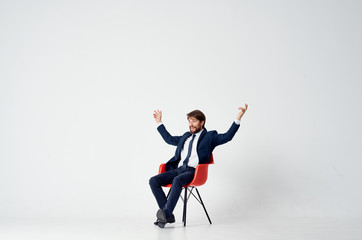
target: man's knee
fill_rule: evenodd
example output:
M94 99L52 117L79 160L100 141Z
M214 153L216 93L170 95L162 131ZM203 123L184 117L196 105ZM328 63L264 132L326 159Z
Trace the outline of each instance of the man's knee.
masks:
M156 180L156 176L158 175L151 177L149 180L150 187L151 186L155 186L156 185L158 181Z
M151 186L154 185L155 185L156 179L155 181L155 176L151 177L149 181L148 181Z

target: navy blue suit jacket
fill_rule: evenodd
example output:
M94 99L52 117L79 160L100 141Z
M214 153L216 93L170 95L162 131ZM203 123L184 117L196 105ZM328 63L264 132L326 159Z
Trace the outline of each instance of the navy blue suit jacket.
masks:
M205 129L201 134L197 143L197 152L199 160L199 164L209 163L209 159L212 152L216 146L223 144L231 140L234 136L240 126L234 122L233 123L227 132L222 134L218 134L218 132L214 130L212 131L208 131ZM165 169L166 171L177 168L181 157L181 151L186 140L191 134L190 132L186 132L181 136L171 136L169 132L168 132L162 123L157 129L161 135L165 142L171 145L177 146L175 154L166 164Z

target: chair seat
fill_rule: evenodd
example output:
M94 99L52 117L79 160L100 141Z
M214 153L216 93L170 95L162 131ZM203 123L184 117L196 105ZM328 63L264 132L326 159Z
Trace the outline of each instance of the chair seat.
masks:
M193 180L188 184L182 187L195 187L200 186L206 183L208 175L208 167L210 164L214 164L213 156L211 153L209 163L205 164L198 164L195 170L195 174ZM165 165L164 163L160 165L159 170L159 174L165 172ZM170 187L173 185L171 184L168 184L163 187Z

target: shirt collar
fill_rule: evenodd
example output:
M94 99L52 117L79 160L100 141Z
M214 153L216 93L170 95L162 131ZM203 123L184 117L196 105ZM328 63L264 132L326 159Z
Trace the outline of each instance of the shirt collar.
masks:
M197 137L201 135L201 133L205 130L203 129L199 131L200 132L195 133L195 137ZM193 135L192 133L191 136Z

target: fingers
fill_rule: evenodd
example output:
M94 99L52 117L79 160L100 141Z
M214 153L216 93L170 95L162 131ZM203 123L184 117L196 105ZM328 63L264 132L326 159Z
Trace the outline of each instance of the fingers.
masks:
M161 118L162 114L162 111L158 110L156 110L158 111L154 110L154 115L153 113L154 118Z
M238 110L245 111L247 110L248 106L248 104L245 104L245 107L239 107Z

